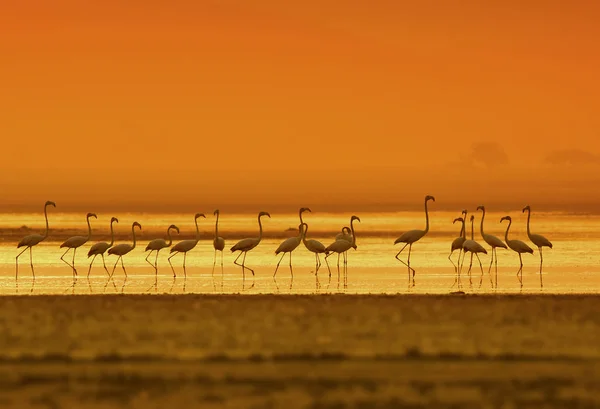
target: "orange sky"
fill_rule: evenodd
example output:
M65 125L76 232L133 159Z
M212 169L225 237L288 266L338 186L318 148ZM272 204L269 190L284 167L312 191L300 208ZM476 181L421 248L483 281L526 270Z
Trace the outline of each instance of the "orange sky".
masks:
M191 0L155 1L5 0L0 7L0 156L1 207L39 207L47 198L60 202L62 210L93 207L149 210L213 208L255 209L263 205L288 206L304 204L343 209L374 207L392 209L411 202L420 207L423 194L436 194L440 206L467 203L534 205L561 208L600 204L600 121L600 3L591 1L367 1Z

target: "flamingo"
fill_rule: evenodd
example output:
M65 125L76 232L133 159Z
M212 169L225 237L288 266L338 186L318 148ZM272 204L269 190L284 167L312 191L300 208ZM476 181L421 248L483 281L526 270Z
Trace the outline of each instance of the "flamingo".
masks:
M88 272L88 278L91 271L92 266L97 255L101 255L104 267L108 275L110 275L107 268L105 263L104 254L109 248L113 246L114 242L114 238L113 221L118 223L118 219L116 217L112 217L110 222L111 238L111 243L104 242L100 242L96 243L92 246L88 252L88 258L93 256Z
M535 234L531 234L530 229L531 208L528 204L523 210L523 212L528 211L527 226L527 233L529 240L535 244L538 248L540 255L540 284L543 288L542 276L543 256L542 249L544 246L548 247L552 249L553 247L552 243L548 239L541 235Z
M173 272L173 276L176 277L176 274L173 266L170 261L173 257L179 253L184 253L183 263L184 277L187 277L186 268L186 257L187 253L194 248L198 243L200 239L200 236L197 219L200 217L205 218L207 217L202 213L195 213L194 219L196 230L196 238L181 241L175 245L171 248L170 253L175 253L168 257L169 264L170 264Z
M327 253L325 246L320 242L313 239L307 240L306 237L308 230L308 226L305 222L302 225L304 229L303 232L302 240L304 244L307 249L315 254L316 264L315 274L316 276L321 265L319 254ZM329 276L331 276L330 268L326 259L325 259L327 267L329 272Z
M428 203L429 199L435 202L435 197L428 195L425 198L425 204L426 226L425 230L414 230L408 231L403 234L397 239L395 240L394 244L401 243L405 243L401 250L395 255L396 259L408 267L408 278L410 283L410 273L412 270L413 286L414 282L415 270L410 267L410 258L412 246L413 244L422 238L428 233L429 229ZM406 247L408 244L409 250L408 259L406 263L398 257Z
M461 270L464 265L464 259L467 252L471 253L470 260L470 264L468 272L470 281L471 281L471 275L473 256L474 255L476 256L479 262L481 270L480 286L481 286L483 275L483 269L481 261L478 254L479 253L487 254L485 248L474 240L474 215L471 215L470 219L471 225L471 239L467 240L463 243L463 259L461 265ZM460 269L459 271L459 278L460 276Z
M509 215L501 218L501 222L507 219L509 223L507 227L505 235L505 239L506 243L510 249L518 253L520 262L520 266L517 272L517 276L518 277L522 288L523 285L522 280L522 272L523 268L522 253L528 253L533 254L533 249L526 244L522 241L518 240L509 240L508 235L512 223L512 219Z
M480 228L482 237L487 244L491 246L492 250L490 265L488 271L489 276L491 273L492 264L495 259L495 283L496 289L498 284L497 281L498 276L497 255L497 249L498 247L506 249L506 244L502 242L502 240L495 236L488 234L484 233L484 229L483 229L486 212L485 207L482 205L477 207L477 210L482 210L482 216Z
M273 277L275 277L279 266L282 260L286 253L289 253L290 263L290 271L293 280L292 257L292 252L299 246L302 241L303 237L303 223L299 225L299 232L298 236L290 237L283 241L278 247L275 252L276 255L283 253L276 267Z
M346 274L347 268L347 251L351 248L357 249L355 233L354 229L353 224L355 220L360 222L360 217L353 215L350 221L350 226L352 237L351 241L344 240L346 239L337 240L331 244L325 249L326 253L325 259L327 263L327 259L331 254L336 253L338 254L338 260L337 264L338 270L338 285L339 283L339 262L340 254L343 254L344 271ZM346 285L346 281L344 284Z
M77 271L75 265L75 258L76 250L91 239L91 231L90 218L93 217L97 219L97 215L94 213L87 213L86 217L88 228L88 236L74 236L69 238L64 242L60 246L60 248L67 248L67 249L60 259L66 264L70 266L74 275L74 277L77 276ZM63 257L73 248L73 253L72 264L69 264Z
M344 228L343 226L341 233L339 233L335 236L335 240L342 240L340 239L346 240L351 242L352 240L352 235L350 234L351 230L349 227L345 226Z
M462 226L458 237L454 239L451 245L451 251L448 258L451 262L455 268L455 273L459 272L458 271L458 266L454 264L451 258L452 255L455 250L459 250L458 262L460 265L460 257L462 250L462 246L465 240L466 240L465 221L467 213L467 210L463 210L461 213L462 217L457 218L452 221L454 225L457 221L462 222Z
M146 247L145 251L151 250L150 251L145 259L147 263L154 267L155 271L155 275L157 275L158 268L157 267L157 261L159 253L161 249L170 247L172 244L172 239L170 231L175 229L179 234L179 228L174 225L170 225L167 230L167 236L169 241L167 242L162 238L155 239L149 242ZM153 265L148 259L153 251L156 251L155 262Z
M121 259L121 263L126 279L127 275L123 262L122 257L132 251L136 246L136 242L135 227L138 227L141 231L142 227L136 220L132 225L132 230L133 242L132 244L124 243L119 244L112 247L108 250L108 255L117 255L118 257L110 275L109 278L113 276L116 266Z
M243 239L230 248L231 252L240 251L240 253L234 261L234 265L235 264L242 267L242 271L245 279L245 268L251 271L254 277L254 270L250 268L245 266L245 261L247 252L257 247L262 239L263 231L261 217L266 216L270 218L271 217L269 213L262 210L258 215L259 232L259 236L256 238L249 238ZM241 264L236 263L243 253L244 257Z
M49 226L47 214L47 207L51 205L51 206L56 207L55 203L51 201L47 201L44 206L44 213L46 224L46 229L44 235L37 234L33 234L26 236L18 243L17 248L25 247L16 257L16 279L18 279L18 259L28 248L30 253L30 263L33 277L35 280L35 275L34 268L32 260L32 247L37 245L48 237L49 230Z
M214 259L212 272L213 276L216 263L217 251L221 251L221 269L223 274L223 251L225 247L225 242L224 238L220 237L218 233L218 227L219 217L220 213L218 209L212 214L216 215L215 230L215 236L213 240L213 246L215 251L214 254Z

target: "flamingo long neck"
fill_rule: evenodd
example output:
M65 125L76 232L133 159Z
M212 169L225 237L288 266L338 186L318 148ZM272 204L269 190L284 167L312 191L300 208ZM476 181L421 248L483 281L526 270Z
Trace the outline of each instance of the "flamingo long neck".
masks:
M87 217L88 233L87 240L89 241L91 237L91 230L90 217Z
M356 242L356 238L354 228L353 226L354 220L355 219L351 220L351 227L350 225L352 236L352 246L355 246Z
M217 213L216 217L215 230L215 237L219 237L218 232L218 227L219 217L220 213Z
M261 241L263 233L262 223L261 221L261 217L259 214L258 218L259 230L259 238L258 236L259 241Z
M197 219L199 218L195 218L196 235L196 239L195 239L197 243L200 239L200 235L198 225Z
M136 246L136 238L135 229L135 225L132 225L132 231L133 241L132 248L133 250Z
M49 225L47 213L47 204L44 208L44 212L46 225L46 229L45 231L44 238L47 238L49 233Z
M462 222L462 226L460 236L466 239L466 223L464 219Z
M508 238L509 231L512 223L512 220L509 220L509 223L506 230L505 235L505 240L508 244L509 239Z
M428 200L425 200L425 208L426 222L425 235L429 230L429 224L428 207Z
M109 247L112 247L114 243L114 233L113 226L114 220L110 222L111 237L111 241Z
M529 238L531 236L530 229L530 224L531 210L529 209L527 209L528 213L527 222L527 234Z
M482 238L484 235L484 230L483 226L484 226L485 213L485 209L483 209L482 219L481 220L480 227Z
M303 229L302 240L305 245L306 245L307 239L306 241L306 237L308 229L308 225L303 225Z
M302 210L300 210L299 213L300 224L304 223L303 222L302 215Z
M167 244L167 245L169 248L172 244L172 237L170 232L171 230L171 228L168 228L167 232L168 240L169 240Z

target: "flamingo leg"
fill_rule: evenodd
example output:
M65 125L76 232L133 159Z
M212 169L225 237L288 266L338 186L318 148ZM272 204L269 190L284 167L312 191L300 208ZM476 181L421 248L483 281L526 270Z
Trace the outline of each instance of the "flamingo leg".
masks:
M107 273L108 274L109 274L108 270L106 266L105 261L104 255L102 252L101 256L103 263L103 265Z
M150 252L148 253L146 258L145 259L146 262L154 268L155 268L154 264L149 260L149 258L155 250L150 250Z
M72 262L74 277L77 276L77 271L75 265L75 258L77 247L75 247L73 251L73 255Z
M31 247L27 247L21 251L16 257L16 280L18 277L18 259L28 248L31 249Z
M481 287L483 279L484 273L481 260L477 253L475 253L475 257L476 256L478 261L480 265L481 273L479 286Z
M245 261L247 253L246 251L244 254L244 258L242 264L244 269L250 270L253 276L255 275L254 270L250 268L245 266ZM253 283L252 288L254 285Z
M66 261L63 257L71 250L71 248L67 248L67 249L63 254L60 259L62 261L66 264L73 269L73 266Z
M543 259L542 246L538 247L540 255L540 273L539 271L540 277L540 287L543 288L542 273Z
M495 247L492 247L491 258L489 267L488 272L492 286L492 287L494 286L492 278L491 271L494 259L495 259Z
M33 279L35 280L35 275L33 263L32 258L32 247L29 247L30 257L30 264L32 272Z
M157 277L158 267L157 267L159 251L156 252L154 267L155 269L155 276L157 280Z
M523 265L521 253L517 253L519 254L520 266L518 271L517 272L517 276L519 279L522 288L523 285L522 278L522 273Z
M113 268L109 277L109 280L113 275L119 260L121 256L118 256L114 266L113 267Z
M168 257L168 261L172 269L174 279L176 276L176 274L173 266L171 262L171 258L173 258L176 254L177 256L178 252L173 253L171 256Z
M470 265L468 271L468 273L470 284L472 284L471 274L473 259L473 252L470 252Z
M122 267L123 270L125 275L125 279L127 279L127 273L124 265L122 256L118 257L120 258Z
M285 255L285 252L284 252L281 257L278 263L277 264L275 271L273 275L273 277L275 277L278 270L280 264L282 260Z
M239 266L242 267L243 276L245 277L244 265L237 262L240 257L244 254L244 252L240 252L234 261L234 264ZM244 258L245 260L245 257Z
M292 252L290 252L289 255L289 263L290 271L292 279L293 279L293 275L292 258Z
M497 249L494 250L496 254L495 259L495 287L497 290L498 286L498 271L497 254Z
M214 271L216 264L217 252L216 248L214 252L213 266L212 270L211 275L214 276Z
M95 254L91 261L88 271L88 272L87 276L89 277L90 275L91 269L94 261L97 256L97 254Z
M188 277L187 276L186 267L186 258L187 252L182 253L184 254L183 265L184 274L184 278Z
M406 243L396 255L395 258L403 264L408 267L409 271L408 272L408 279L410 283L410 266L405 262L399 258L399 256L404 250L408 245L408 243ZM410 252L410 247L409 250Z
M450 254L449 253L448 259L452 264L453 265L455 270L455 274L457 274L457 268L458 268L456 264L454 262L451 257L453 254L454 249ZM459 254L459 259L460 257L460 252Z
M330 267L328 263L327 256L328 256L327 254L324 258L328 269L329 274L329 278L331 278L331 274Z

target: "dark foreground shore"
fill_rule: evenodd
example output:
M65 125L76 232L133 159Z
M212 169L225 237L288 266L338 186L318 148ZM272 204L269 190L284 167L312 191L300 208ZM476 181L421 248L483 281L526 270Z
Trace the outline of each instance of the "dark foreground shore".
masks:
M0 407L94 407L224 407L350 408L361 407L453 408L600 407L600 297L583 295L509 296L378 296L318 295L313 296L241 295L116 296L66 296L0 297Z

